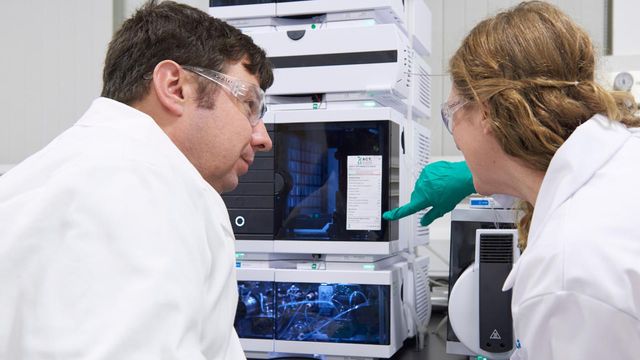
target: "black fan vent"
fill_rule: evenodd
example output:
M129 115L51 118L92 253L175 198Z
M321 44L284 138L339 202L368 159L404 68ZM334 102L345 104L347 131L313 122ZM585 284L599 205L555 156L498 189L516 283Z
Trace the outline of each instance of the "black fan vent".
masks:
M512 263L513 259L513 235L509 234L480 234L480 263Z

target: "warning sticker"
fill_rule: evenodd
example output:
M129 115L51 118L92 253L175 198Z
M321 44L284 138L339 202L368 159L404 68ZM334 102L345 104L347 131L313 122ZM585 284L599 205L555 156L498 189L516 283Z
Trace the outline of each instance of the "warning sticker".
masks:
M355 156L348 156L347 167L347 214L346 224L347 230L381 230L382 194L382 156L378 155L357 155Z
M497 340L501 340L501 337L498 332L497 329L494 329L494 330L490 336L490 339Z

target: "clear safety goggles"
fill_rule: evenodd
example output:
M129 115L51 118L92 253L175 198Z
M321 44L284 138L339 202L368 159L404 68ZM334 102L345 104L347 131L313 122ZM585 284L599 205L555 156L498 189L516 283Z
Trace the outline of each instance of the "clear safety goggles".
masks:
M232 95L238 99L241 105L241 111L247 118L252 126L256 126L260 121L266 112L265 99L265 93L259 86L230 76L216 71L204 68L192 66L184 66L183 64L182 68L205 78L219 85L226 90Z
M469 101L462 99L460 99L453 102L454 103L444 102L441 106L441 114L442 120L449 133L452 134L453 122L453 116L455 112L466 105Z

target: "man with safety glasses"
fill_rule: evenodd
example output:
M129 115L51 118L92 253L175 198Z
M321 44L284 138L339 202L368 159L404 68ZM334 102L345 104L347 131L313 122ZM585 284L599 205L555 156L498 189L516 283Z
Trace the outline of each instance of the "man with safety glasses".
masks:
M219 194L236 188L239 176L247 172L257 151L270 151L272 144L261 119L264 113L264 90L272 84L273 76L263 50L238 30L191 7L170 2L151 1L136 12L113 37L108 49L103 76L103 92L76 124L44 148L0 178L0 359L241 359L245 358L233 326L237 298L233 233L225 206Z

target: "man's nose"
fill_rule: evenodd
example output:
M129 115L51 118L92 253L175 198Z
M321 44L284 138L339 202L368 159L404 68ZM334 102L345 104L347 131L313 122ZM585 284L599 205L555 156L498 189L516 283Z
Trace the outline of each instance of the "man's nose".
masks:
M253 129L252 137L251 142L252 147L258 151L266 152L272 150L272 141L267 132L264 122L260 120L260 123L256 125Z

